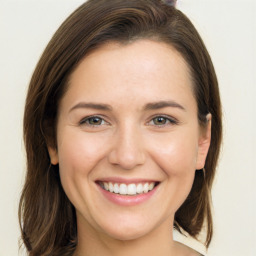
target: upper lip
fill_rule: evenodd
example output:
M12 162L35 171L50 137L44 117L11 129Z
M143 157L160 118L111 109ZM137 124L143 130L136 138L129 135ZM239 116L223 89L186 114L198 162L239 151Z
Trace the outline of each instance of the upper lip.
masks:
M119 177L106 177L108 178L97 179L96 182L109 182L116 183L131 184L136 183L134 184L139 183L143 183L160 182L157 180L152 179L138 178L130 179Z

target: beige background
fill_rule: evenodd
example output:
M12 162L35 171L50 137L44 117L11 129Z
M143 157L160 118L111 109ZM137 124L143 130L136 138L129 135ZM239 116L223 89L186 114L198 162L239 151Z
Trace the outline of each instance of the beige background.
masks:
M243 1L227 0L218 1L214 0L178 0L178 7L191 18L203 37L211 55L218 75L223 103L225 128L224 133L224 143L219 167L213 193L215 228L215 235L208 256L254 256L256 251L256 167L255 163L256 153L256 106L255 102L256 86L256 1L252 0ZM0 0L0 123L0 256L18 256L18 246L19 230L17 218L17 206L24 175L25 166L22 136L22 118L26 89L33 70L44 48L54 32L64 19L77 7L84 1L81 0Z

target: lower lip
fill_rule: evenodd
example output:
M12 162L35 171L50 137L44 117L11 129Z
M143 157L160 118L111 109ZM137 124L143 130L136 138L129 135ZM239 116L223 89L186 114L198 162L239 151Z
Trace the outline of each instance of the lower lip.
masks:
M110 201L118 205L125 206L132 206L140 204L147 201L148 200L154 195L156 191L158 186L157 186L152 190L147 193L144 193L132 196L128 195L123 195L112 193L104 189L100 186L98 185L99 188L102 194Z

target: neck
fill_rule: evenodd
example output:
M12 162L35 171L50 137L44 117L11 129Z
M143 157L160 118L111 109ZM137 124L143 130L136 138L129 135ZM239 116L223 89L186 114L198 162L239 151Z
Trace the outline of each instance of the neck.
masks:
M130 240L120 240L110 237L103 233L97 232L90 227L78 228L78 245L74 256L124 256L137 255L144 256L155 255L168 256L177 255L177 249L173 240L172 228L173 226L173 217L168 219L162 223L156 228L147 234L143 236L136 239Z

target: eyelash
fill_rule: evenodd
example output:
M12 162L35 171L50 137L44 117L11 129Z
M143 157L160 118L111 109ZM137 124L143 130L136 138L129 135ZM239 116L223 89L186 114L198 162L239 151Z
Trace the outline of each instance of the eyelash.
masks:
M179 122L175 119L168 116L162 115L157 115L153 117L152 117L148 123L146 124L150 126L152 126L150 125L160 128L170 125L177 125L178 123ZM101 116L93 115L94 116L89 116L85 118L82 119L79 123L79 125L86 125L92 127L98 127L104 124L104 123L108 125L109 123L102 118ZM163 124L158 125L156 124L149 124L158 118L162 118L165 123ZM100 124L92 124L88 123L88 122L93 119L98 119L100 122ZM104 122L103 124L101 123Z
M151 118L149 123L147 124L152 125L153 125L159 128L162 128L166 126L173 125L177 125L178 123L179 122L175 119L170 117L171 116L161 115L156 115L152 118ZM164 119L165 123L163 124L158 125L154 124L150 124L150 122L154 122L154 120L159 119L161 118Z
M107 124L110 124L104 120L105 119L101 117L96 115L92 115L94 116L89 116L85 118L84 118L78 123L81 125L87 125L93 127L98 127L103 124L101 123L104 122ZM99 124L95 124L97 125L93 124L87 123L88 122L92 119L98 119L102 122Z

